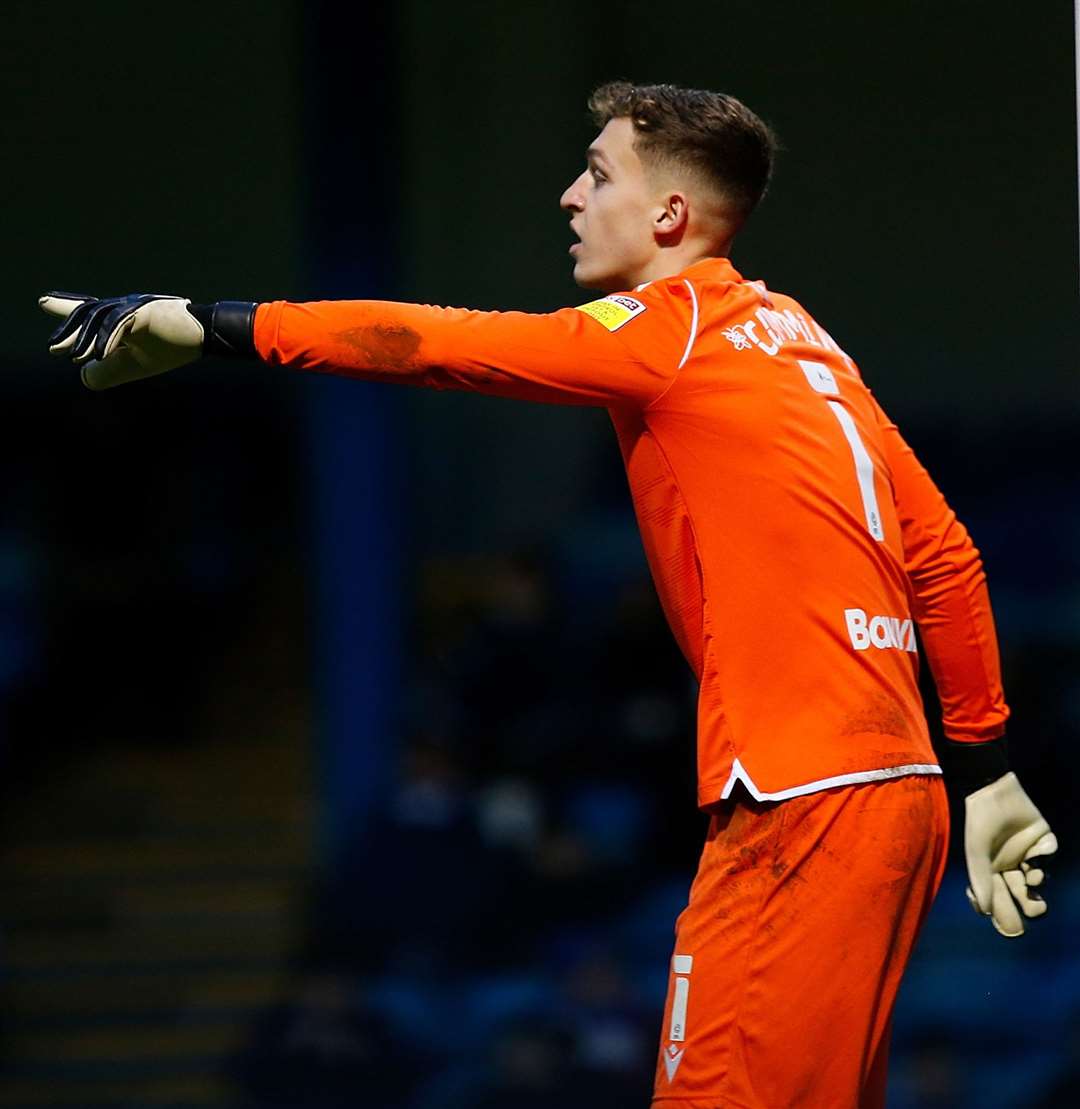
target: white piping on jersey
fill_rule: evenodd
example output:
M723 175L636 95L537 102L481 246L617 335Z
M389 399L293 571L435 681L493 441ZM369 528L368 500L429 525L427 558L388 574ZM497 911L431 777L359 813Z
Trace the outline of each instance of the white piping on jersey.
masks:
M678 369L682 369L688 358L696 338L699 313L698 302L695 291L689 280L684 279L684 283L690 292L692 303L692 316L690 334L687 345L681 360L678 365Z
M729 778L721 794L721 799L729 798L737 781L742 783L756 801L780 801L840 786L888 780L901 777L921 775L942 775L942 769L934 764L912 764L833 776L775 792L767 792L758 789L738 758L735 758Z

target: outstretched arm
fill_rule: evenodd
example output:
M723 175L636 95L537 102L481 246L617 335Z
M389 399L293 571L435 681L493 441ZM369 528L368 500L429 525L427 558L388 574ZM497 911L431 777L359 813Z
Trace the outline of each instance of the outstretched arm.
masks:
M42 308L65 319L51 339L50 350L81 365L84 383L97 390L169 370L206 354L245 354L298 369L438 388L450 388L549 403L644 406L661 394L676 376L691 326L691 307L682 284L656 283L638 294L606 297L592 303L545 314L475 311L379 301L276 302L260 304L229 302L199 306L177 297L135 296L102 300L52 293L41 299Z
M942 752L946 779L952 791L965 799L965 851L973 908L988 916L1001 934L1016 937L1024 932L1023 917L1035 918L1047 910L1036 890L1044 878L1036 860L1057 850L1056 838L1009 768L1004 734L1008 711L1003 694L997 640L981 556L969 535L893 423L879 408L878 413L903 539L905 563L913 596L913 609L942 706L947 749Z

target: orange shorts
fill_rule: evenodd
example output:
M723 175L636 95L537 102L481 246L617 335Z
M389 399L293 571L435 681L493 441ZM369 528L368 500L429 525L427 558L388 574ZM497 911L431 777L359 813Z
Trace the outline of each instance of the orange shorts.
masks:
M667 998L653 1104L658 1109L877 1109L884 1106L886 1065L892 1013L901 977L941 879L947 854L948 812L943 783L938 776L913 776L884 782L837 788L779 802L727 801L714 814L688 906L678 919L671 982Z

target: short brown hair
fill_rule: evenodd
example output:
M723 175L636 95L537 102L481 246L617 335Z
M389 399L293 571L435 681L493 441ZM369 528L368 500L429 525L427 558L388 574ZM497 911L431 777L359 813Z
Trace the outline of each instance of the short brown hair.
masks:
M770 179L777 141L770 127L740 101L726 94L667 85L638 85L625 81L612 81L597 88L587 103L595 125L602 128L612 118L630 118L636 132L634 146L643 162L653 166L669 164L690 168L704 181L714 187L730 205L730 216L737 226L744 222L764 195Z

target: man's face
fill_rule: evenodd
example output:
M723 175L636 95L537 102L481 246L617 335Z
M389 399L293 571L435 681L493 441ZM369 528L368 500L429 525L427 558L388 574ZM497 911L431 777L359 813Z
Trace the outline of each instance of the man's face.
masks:
M662 209L633 145L634 131L632 122L627 117L609 120L587 153L587 167L563 194L559 205L571 215L570 227L580 240L569 248L575 263L572 275L579 286L610 292L632 288L642 280L640 275L658 250L654 232L654 220Z

